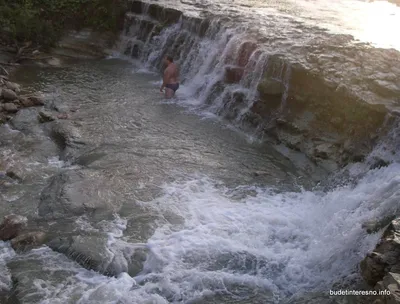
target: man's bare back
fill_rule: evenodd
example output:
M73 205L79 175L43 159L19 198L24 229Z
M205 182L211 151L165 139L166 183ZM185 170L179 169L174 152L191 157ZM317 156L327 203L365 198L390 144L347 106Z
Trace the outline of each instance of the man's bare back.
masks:
M164 63L168 66L167 67L164 72L163 83L160 89L162 93L165 87L165 97L168 98L172 98L175 94L179 87L179 71L177 66L173 63L173 59L168 56L164 59Z

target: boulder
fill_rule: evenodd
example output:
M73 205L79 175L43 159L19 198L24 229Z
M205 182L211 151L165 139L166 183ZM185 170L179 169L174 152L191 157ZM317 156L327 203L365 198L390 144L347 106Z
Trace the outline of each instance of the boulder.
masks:
M68 170L52 177L48 186L42 191L39 204L38 212L39 216L50 219L68 218L85 214L89 216L93 214L109 214L118 211L121 200L116 193L109 190L107 186L109 180L98 172L94 172L90 170Z
M396 217L395 215L388 215L390 216L386 216L380 219L375 219L367 221L362 224L362 228L369 234L376 233L380 230L384 228L392 222Z
M371 286L375 286L378 284L382 285L387 285L387 280L385 283L384 279L389 273L393 273L397 274L400 273L400 217L391 222L384 232L379 242L372 253L369 253L360 264L361 273L366 282Z
M6 174L9 178L20 181L24 180L26 173L24 169L20 166L16 165L12 165L11 167L7 169Z
M13 103L5 103L3 106L3 110L6 112L10 113L14 113L18 112L18 107Z
M335 149L333 144L329 143L323 143L314 147L313 156L317 158L325 159L332 158L332 154L334 154L336 149Z
M39 112L39 117L38 115L39 122L43 123L48 122L56 120L55 119L51 112L45 111L43 110Z
M18 96L13 90L5 88L2 91L2 98L7 101L12 101L18 99Z
M22 107L30 107L35 106L34 102L30 99L26 97L22 96L20 96L19 99L20 103Z
M81 235L57 238L50 241L47 245L53 250L64 254L77 262L84 267L88 269L94 270L102 274L110 276L116 276L123 272L126 272L133 276L137 275L142 269L147 256L147 250L142 247L136 248L132 245L122 242L118 243L118 246L113 246L109 241L109 237L105 234L96 234L94 235Z
M10 118L9 116L4 113L1 113L1 107L0 109L0 125L7 122Z
M36 106L41 106L45 104L45 102L43 96L36 94L31 95L25 96Z
M52 101L49 106L50 109L62 113L67 113L69 111L69 107L57 101Z
M379 282L375 288L376 289L382 291L384 291L388 294L378 297L382 300L381 303L395 304L399 304L400 302L400 274L396 273L393 273L389 272L383 279L381 282Z
M257 89L261 97L261 98L276 97L280 98L283 94L285 89L283 84L281 81L274 79L263 79L258 85Z
M10 82L9 81L5 82L5 84L6 88L15 92L18 93L20 92L20 85L19 85L16 83Z
M34 232L30 232L24 233L18 236L11 240L11 245L14 250L18 252L22 252L30 250L34 248L39 247L45 243L46 239L46 234L43 232L38 231Z
M79 280L76 276L77 267L60 254L53 252L50 248L44 247L36 250L30 251L25 254L17 256L8 262L7 266L11 274L12 281L14 284L13 295L16 299L9 303L63 303L67 304L74 303L73 299L72 301L62 300L56 295L50 296L49 291L58 286L62 286L63 291L72 290L79 285Z
M0 226L0 240L5 241L7 241L12 239L18 236L22 229L23 229L27 226L27 222L28 222L27 218L23 216L11 214L4 217L3 223Z
M12 118L11 123L12 127L17 130L28 133L34 133L35 127L37 127L39 124L37 117L37 110L34 108L25 108L27 109L22 109Z
M60 150L60 158L63 160L73 161L80 153L81 149L82 149L87 145L82 141L80 133L73 123L65 120L55 120L45 125L49 135L57 145ZM65 117L60 117L60 119L65 119Z

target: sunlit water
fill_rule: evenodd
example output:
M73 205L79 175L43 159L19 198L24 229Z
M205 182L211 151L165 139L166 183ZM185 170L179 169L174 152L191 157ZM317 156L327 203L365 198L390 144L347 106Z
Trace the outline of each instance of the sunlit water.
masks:
M329 31L338 34L346 34L354 36L355 39L378 47L400 49L400 39L396 33L396 29L400 28L400 7L385 0L379 1L357 0L339 0L335 1L323 0L276 0L272 1L262 0L209 1L190 0L181 2L170 1L166 1L165 4L175 7L181 7L189 11L193 11L193 6L198 13L205 10L217 14L239 16L253 24L257 24L256 28L260 28L260 25L264 25L267 32L273 30L271 26L271 18L280 17L278 31L282 31L282 26L287 20L286 19L300 21ZM290 24L287 24L287 28L281 33L284 37L292 31Z

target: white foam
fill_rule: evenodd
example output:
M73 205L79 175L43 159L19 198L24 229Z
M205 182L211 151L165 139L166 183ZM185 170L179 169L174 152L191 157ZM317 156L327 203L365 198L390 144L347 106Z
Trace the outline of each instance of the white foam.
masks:
M61 159L57 156L55 156L48 159L48 164L53 167L58 168L62 168L66 165L64 161L60 160Z
M0 241L0 291L9 291L12 287L12 283L11 274L8 269L6 265L8 261L12 259L15 255L15 253L8 242L6 242Z
M308 191L279 193L273 189L246 186L230 189L215 181L197 177L185 182L164 185L164 195L151 202L142 204L152 212L165 217L166 223L159 227L145 245L150 252L142 273L133 279L124 272L116 278L110 278L85 269L44 247L32 252L40 259L46 260L45 270L65 270L76 274L64 280L75 283L60 291L60 282L42 282L37 286L46 286L46 303L60 303L73 296L80 303L154 303L187 302L217 293L235 295L238 286L248 294L253 292L264 293L273 292L272 298L277 304L285 297L295 294L315 290L325 291L334 283L353 278L359 262L375 244L380 235L366 235L361 226L364 221L397 211L400 195L400 164L392 164L387 167L369 171L355 187L345 186L325 193ZM95 229L109 234L109 248L117 260L136 248L143 248L144 244L128 244L121 237L127 223L125 219L115 217L114 221L97 224ZM180 219L171 221L171 213ZM81 218L79 223L84 223L85 219Z
M259 287L266 287L280 296L289 295L308 290L329 288L335 281L340 281L352 272L368 250L372 249L379 235L367 236L360 226L363 222L396 209L400 196L400 165L394 164L385 169L375 170L367 174L355 188L347 187L340 188L328 193L317 193L306 191L299 193L275 193L271 190L253 189L258 194L235 201L226 189L221 189L208 180L196 180L182 184L165 186L166 195L154 202L154 208L171 211L185 218L184 226L167 225L157 230L148 244L152 252L163 263L162 278L176 285L171 287L189 296L195 296L196 277L206 277L217 280L222 277L226 278L233 275L236 280L248 281ZM238 265L242 255L259 263L259 269L249 269L247 274L239 265L230 267L226 264L214 271L206 271L223 253L233 257L237 256ZM153 272L157 272L159 264L146 266Z

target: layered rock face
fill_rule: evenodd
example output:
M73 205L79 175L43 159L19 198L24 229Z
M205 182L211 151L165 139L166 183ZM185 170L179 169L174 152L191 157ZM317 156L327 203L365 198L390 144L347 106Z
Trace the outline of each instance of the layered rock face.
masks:
M398 108L400 92L400 53L395 50L377 49L361 43L355 43L351 36L333 35L305 24L293 23L292 33L279 36L279 28L271 26L271 36L259 32L255 24L243 26L240 20L213 15L209 12L191 14L155 3L146 3L139 1L130 1L130 11L126 15L123 50L126 54L139 59L147 65L161 69L163 56L170 53L180 65L184 85L193 88L193 95L220 115L245 128L255 129L279 143L306 154L313 161L320 164L331 161L340 166L355 161L361 161L370 152L378 137L390 127L392 112Z

